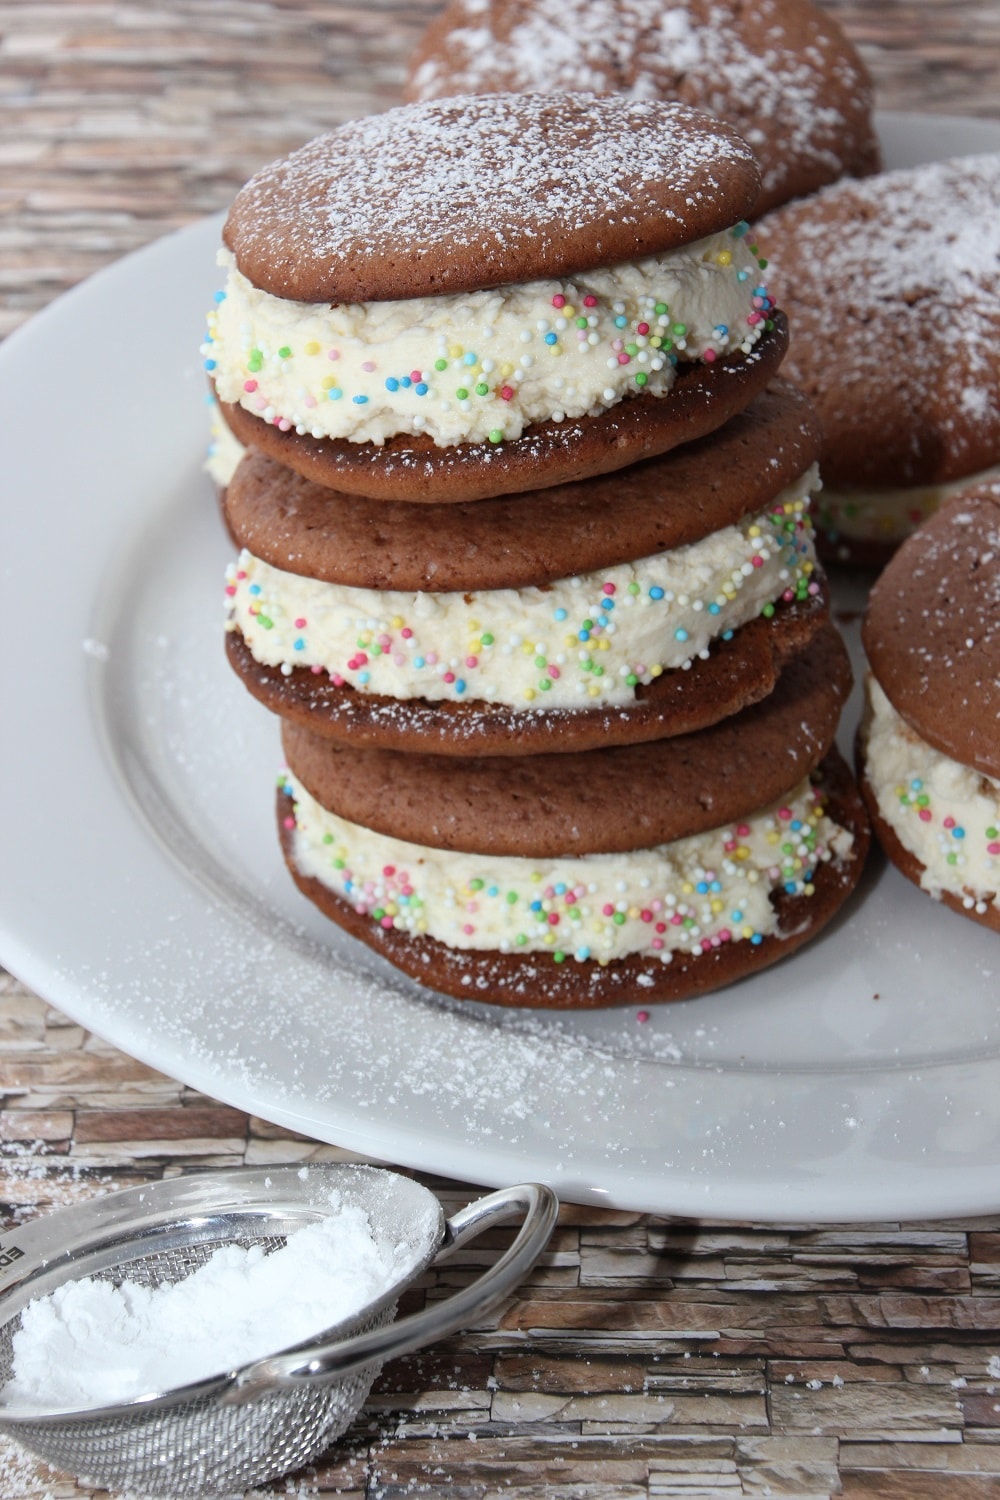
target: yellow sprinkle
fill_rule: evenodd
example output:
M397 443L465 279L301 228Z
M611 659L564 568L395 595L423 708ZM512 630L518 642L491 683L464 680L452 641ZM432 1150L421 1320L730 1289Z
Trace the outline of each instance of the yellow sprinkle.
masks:
M732 261L732 253L728 250L723 250L717 253L716 259L719 265L724 267L730 265Z
M315 355L321 352L321 344L315 340L308 340L304 346L304 351L306 355Z
M742 928L742 935L745 939L749 939L753 937L754 931L751 926L747 925Z
M403 616L396 615L391 618L390 625L392 629L398 629L402 628L404 621Z
M587 690L589 696L595 698L599 696L601 689L596 683L590 683Z
M739 845L733 853L733 857L737 860L742 861L749 859L751 852L750 848L745 845Z
M611 643L609 639L605 637L601 637L596 643L600 650L605 651L610 650L611 646Z
M461 358L464 353L463 347L457 344L449 345L448 353L450 358L454 359Z
M327 375L322 378L320 383L322 390L328 390L337 385L337 381L335 377L331 375Z
M781 836L776 830L769 830L766 836L768 843L773 845L778 843Z
M522 642L522 651L526 654L535 654L535 647L533 643L529 642Z
M814 885L810 883L803 886L804 893L808 896L810 896L814 894L815 889Z
M536 690L530 687L524 690L524 696L527 701L532 701L536 696Z
M752 538L761 536L761 527L754 525L748 528L747 535Z
M683 882L681 889L681 893L685 895L693 894L694 886L689 882Z
M664 669L661 664L653 664L648 670L651 677L655 679L662 675Z
M711 903L711 910L713 914L718 915L724 908L724 903L716 897Z
M631 920L637 920L641 914L641 909L633 905L628 908L627 915Z

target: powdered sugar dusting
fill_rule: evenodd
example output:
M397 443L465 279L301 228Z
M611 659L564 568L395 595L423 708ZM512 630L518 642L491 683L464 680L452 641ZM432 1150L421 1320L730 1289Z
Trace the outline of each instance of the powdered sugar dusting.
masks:
M705 109L732 123L754 148L763 170L764 199L769 206L803 189L795 179L805 171L819 184L864 167L864 158L873 156L870 125L871 91L862 64L833 21L806 5L789 8L772 0L748 8L728 0L686 0L662 8L645 0L520 0L459 0L452 4L414 68L410 88L414 98L506 88L546 91L581 89L616 90L641 99L675 98Z
M823 476L831 481L891 483L963 477L1000 459L1000 300L997 290L1000 274L1000 154L951 159L827 188L812 199L777 211L759 225L761 240L796 331L784 369L816 399L827 437ZM847 457L833 451L848 433L860 452L871 446L908 444L902 455L912 472L846 472ZM836 360L831 360L822 344L833 308L842 321ZM862 462L887 466L886 448ZM872 420L874 403L892 414L888 421Z
M372 300L478 287L635 258L726 227L741 218L755 196L756 174L750 150L728 127L685 106L584 94L557 96L500 94L406 106L349 123L260 171L238 195L224 233L244 273L276 295L312 300ZM363 275L401 283L396 291L356 290ZM309 277L322 278L325 290L312 296L288 289Z

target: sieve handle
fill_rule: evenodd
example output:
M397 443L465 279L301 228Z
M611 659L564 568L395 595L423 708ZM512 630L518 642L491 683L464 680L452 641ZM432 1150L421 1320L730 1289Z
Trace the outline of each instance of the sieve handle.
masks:
M557 1218L558 1200L550 1187L530 1182L502 1189L476 1200L446 1221L444 1237L433 1264L437 1263L493 1227L520 1218L523 1222L513 1243L483 1275L451 1297L379 1329L325 1345L313 1346L307 1351L260 1360L242 1370L222 1399L232 1401L251 1399L266 1391L307 1387L339 1380L362 1366L385 1361L446 1336L491 1311L527 1274L546 1246Z

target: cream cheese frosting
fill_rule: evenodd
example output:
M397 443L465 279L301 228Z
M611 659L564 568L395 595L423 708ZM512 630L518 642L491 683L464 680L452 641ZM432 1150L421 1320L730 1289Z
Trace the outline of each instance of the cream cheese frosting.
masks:
M599 571L572 576L543 587L440 593L372 590L325 583L274 568L245 550L227 572L228 629L239 630L256 661L291 674L295 666L328 673L336 685L401 699L473 699L516 707L574 708L631 703L637 686L708 655L712 644L779 602L805 598L816 592L814 540L807 507L817 471L810 469L772 501L767 510L686 546Z
M954 481L880 490L839 490L825 486L816 509L816 525L833 540L879 541L891 544L901 542L954 495L972 486L1000 479L1000 465Z
M869 709L865 727L865 774L881 815L904 847L923 865L920 887L938 899L944 890L960 898L966 909L982 914L991 906L1000 909L1000 783L940 753L919 736L895 710L875 678L869 675L866 685Z
M301 874L313 877L379 925L433 938L454 949L511 953L550 953L554 960L609 962L636 953L669 962L674 952L698 954L734 941L758 943L779 929L771 894L810 895L818 863L848 857L854 837L827 816L820 793L806 779L777 804L724 828L629 854L596 854L543 860L449 852L392 839L326 811L289 772L284 777L295 864Z
M209 439L204 469L216 485L223 489L228 485L246 449L231 431L219 412L217 404L212 403Z
M424 434L440 446L517 438L529 424L600 413L630 395L668 393L679 361L709 362L737 351L749 352L767 327L772 308L757 252L743 224L652 258L579 274L568 280L539 280L468 293L359 304L312 304L278 298L255 287L238 269L229 250L218 255L228 277L209 316L204 360L220 397L279 427L315 437L381 444L396 433Z

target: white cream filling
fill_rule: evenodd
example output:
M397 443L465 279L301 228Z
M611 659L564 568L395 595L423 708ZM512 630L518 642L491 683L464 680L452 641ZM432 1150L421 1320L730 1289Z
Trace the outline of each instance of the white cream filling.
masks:
M955 494L973 486L1000 478L1000 465L950 482L880 490L832 489L824 485L821 499L817 502L815 519L817 528L828 534L831 541L878 541L892 544L903 541Z
M336 684L399 699L472 699L516 707L574 708L631 703L637 686L708 655L712 644L780 601L807 597L816 590L814 539L808 516L809 492L816 470L809 470L777 497L766 511L681 548L603 570L569 577L546 587L438 593L370 590L324 583L273 568L245 550L227 572L228 628L240 631L256 661L291 673L297 666L328 674Z
M205 470L216 485L224 489L229 483L235 470L246 451L245 447L234 435L219 413L217 405L213 405L210 426L209 442L206 455Z
M937 899L944 890L960 898L966 908L983 914L990 906L1000 909L1000 783L938 752L925 741L895 711L879 684L870 675L866 683L870 713L865 732L865 772L881 813L905 849L924 865L920 886Z
M205 360L220 397L287 431L380 444L395 433L426 434L438 445L515 439L531 423L575 418L605 410L629 395L669 391L677 361L705 361L754 347L773 308L744 223L728 230L662 255L561 280L534 281L463 294L341 305L301 303L264 293L239 272L229 251L219 252L228 279L209 316Z
M757 943L778 929L770 893L812 894L812 876L819 862L848 857L854 837L825 815L821 798L806 779L778 803L726 828L627 854L597 854L539 860L447 852L386 837L325 811L293 776L285 775L296 868L313 877L382 927L434 938L453 949L513 953L550 953L553 957L605 963L632 954L646 954L668 962L675 951L698 954L736 940Z

